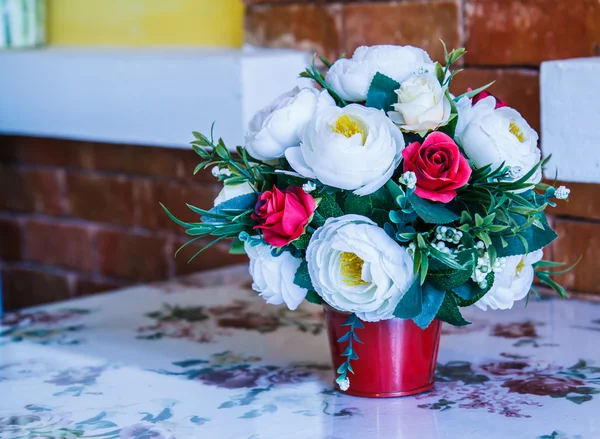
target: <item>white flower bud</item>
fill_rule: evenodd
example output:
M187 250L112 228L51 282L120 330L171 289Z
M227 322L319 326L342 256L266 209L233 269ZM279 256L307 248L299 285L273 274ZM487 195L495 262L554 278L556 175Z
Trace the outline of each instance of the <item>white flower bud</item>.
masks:
M316 188L316 184L314 182L310 181L308 181L308 182L302 185L302 190L303 188L304 192L309 193L313 192Z
M415 173L411 171L406 171L402 176L402 180L406 185L408 189L412 189L416 186L417 180L416 175Z
M570 193L570 189L569 189L564 186L560 186L555 192L555 196L557 199L564 200L568 199Z
M346 377L345 379L338 383L340 390L345 391L347 391L350 387L350 383L349 378Z

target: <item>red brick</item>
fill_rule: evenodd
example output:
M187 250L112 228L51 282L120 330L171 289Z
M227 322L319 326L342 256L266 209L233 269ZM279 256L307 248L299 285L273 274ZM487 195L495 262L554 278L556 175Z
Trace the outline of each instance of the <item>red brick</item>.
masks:
M388 44L399 45L412 45L427 50L434 60L443 61L443 49L440 39L444 40L449 48L456 48L461 46L460 35L460 6L458 0L422 2L364 3L360 3L344 5L343 14L343 33L345 40L345 52L349 57L357 47L364 45Z
M600 272L598 268L598 260L600 260L600 224L588 222L568 220L556 218L554 222L554 227L559 236L552 246L553 258L558 261L565 262L569 266L582 257L576 268L570 272L556 279L568 289L580 292L600 294Z
M594 56L600 43L600 3L596 0L579 0L575 1L555 0L467 0L465 8L466 47L468 51L466 61L468 65L537 65L547 60Z
M2 270L2 277L3 297L5 309L9 311L18 309L67 299L71 297L73 280L69 275L38 270L20 267L4 267Z
M20 220L10 218L0 218L0 259L7 261L16 261L21 259L22 251L22 247L23 233Z
M108 278L88 277L84 277L77 280L76 292L75 296L82 296L105 292L118 289L127 285L128 282L113 280Z
M26 256L27 260L47 265L58 266L88 272L93 272L93 247L88 227L80 225L50 221L29 220L26 224L25 230L26 234Z
M476 89L491 82L496 81L488 90L499 98L504 100L512 107L519 111L532 127L539 131L540 125L539 75L537 71L518 69L505 70L501 69L487 69L467 68L462 72L456 75L452 83L451 91L457 95L464 93L469 88Z
M549 213L555 216L562 217L570 217L595 220L600 220L600 184L585 183L557 182L557 185L566 185L571 191L568 201L557 201L557 207L549 209ZM547 181L547 183L552 184L552 181Z
M137 179L135 188L138 192L139 207L140 211L138 225L153 230L164 230L183 233L184 229L170 220L158 203L164 204L171 213L181 220L188 222L199 222L199 216L191 211L185 203L204 209L212 209L214 200L221 187L217 185L200 185L189 183L165 182Z
M67 174L67 194L71 216L101 222L125 225L135 225L135 204L132 180L121 177L94 175L77 174Z
M91 143L82 141L50 138L19 136L0 136L0 143L5 151L10 151L15 161L23 163L38 164L42 165L63 167L86 168L90 167L90 155Z
M167 258L167 243L164 238L139 234L129 234L121 231L105 230L99 230L96 237L99 260L100 272L105 275L135 281L150 281L163 279L167 277L169 273Z
M230 265L248 263L248 257L245 255L233 255L229 253L229 246L223 241L212 246L201 253L188 263L189 259L204 246L210 242L210 240L200 240L188 245L180 251L175 259L175 275L183 275ZM178 248L186 242L186 240L178 240L172 243L170 254L174 255Z
M335 60L343 50L341 27L341 6L337 5L258 5L247 8L245 24L245 38L247 43L263 47L292 48L314 52Z
M17 167L5 167L0 167L0 209L29 212L36 212L51 215L62 215L65 211L63 195L64 189L64 172L60 170L51 170L25 169Z

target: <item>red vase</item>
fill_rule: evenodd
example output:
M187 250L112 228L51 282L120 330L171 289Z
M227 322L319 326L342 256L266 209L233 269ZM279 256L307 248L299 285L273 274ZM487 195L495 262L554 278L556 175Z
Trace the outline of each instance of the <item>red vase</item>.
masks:
M412 395L426 391L433 387L441 330L441 321L435 319L426 330L420 329L413 321L394 318L377 322L363 322L364 328L356 330L356 334L363 343L354 343L353 347L359 358L351 363L354 374L348 373L350 387L345 393L356 396L382 398ZM342 326L348 317L348 313L342 313L324 304L325 315L333 363L335 371L347 359L341 355L346 349L348 342L337 342L348 330L348 326ZM333 383L337 389L337 383Z

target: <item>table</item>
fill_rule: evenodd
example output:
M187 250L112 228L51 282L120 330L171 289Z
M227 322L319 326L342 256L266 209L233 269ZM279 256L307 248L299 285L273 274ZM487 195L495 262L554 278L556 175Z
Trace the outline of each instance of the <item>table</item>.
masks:
M468 308L465 314L474 324L464 328L444 326L435 389L419 396L391 399L365 399L344 395L332 389L333 375L320 307L308 303L295 312L265 304L251 288L244 266L196 275L159 284L136 287L7 314L0 330L0 438L107 438L146 439L197 438L222 439L315 438L490 439L500 438L555 439L600 439L600 305L581 301L546 300L517 304L511 312L486 312Z

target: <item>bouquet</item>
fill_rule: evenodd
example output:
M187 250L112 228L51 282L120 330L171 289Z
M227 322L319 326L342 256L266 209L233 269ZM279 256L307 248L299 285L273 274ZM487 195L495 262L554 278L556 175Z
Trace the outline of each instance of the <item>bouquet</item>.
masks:
M396 318L409 319L424 330L436 319L457 326L470 324L462 317L460 308L473 305L483 309L509 309L517 301L538 293L533 285L534 275L564 298L568 294L552 277L552 268L562 265L542 259L542 249L557 237L543 212L557 200L568 199L569 189L541 183L543 164L537 134L516 110L486 91L491 84L455 97L448 90L456 73L451 66L465 53L465 49L445 50L445 66L433 61L425 51L411 46L379 46L358 48L351 59L342 58L332 63L322 57L323 70L313 64L299 76L313 80L315 87L295 88L253 116L243 145L231 151L220 138L194 132L193 149L201 159L195 171L211 167L214 176L225 185L210 210L188 205L201 219L189 224L166 213L192 237L190 242L207 237L215 238L205 248L224 239L233 239L231 252L248 254L253 287L267 303L296 309L304 300L348 313L349 335L338 342L350 342L336 380L342 389L348 389L352 362L358 358L351 340L360 341L354 332L364 324Z

